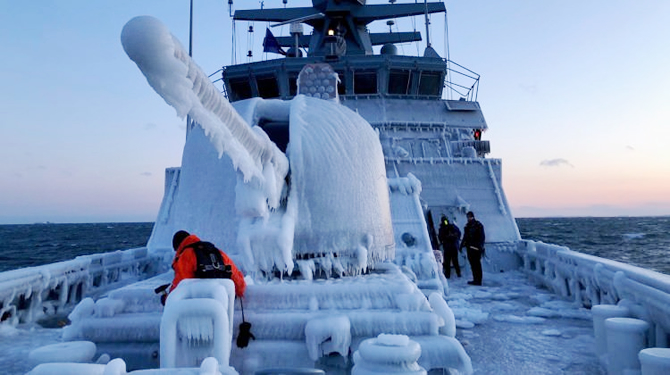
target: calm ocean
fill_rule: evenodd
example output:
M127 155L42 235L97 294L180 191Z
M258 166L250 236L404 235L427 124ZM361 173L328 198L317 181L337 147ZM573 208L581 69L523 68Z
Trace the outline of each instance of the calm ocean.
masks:
M670 216L659 217L568 218L518 218L517 222L522 238L567 246L573 250L635 265L665 273L670 275ZM81 255L127 249L145 245L151 233L153 223L96 223L92 224L44 224L22 225L0 225L0 272L25 267L34 266L72 259L77 256Z

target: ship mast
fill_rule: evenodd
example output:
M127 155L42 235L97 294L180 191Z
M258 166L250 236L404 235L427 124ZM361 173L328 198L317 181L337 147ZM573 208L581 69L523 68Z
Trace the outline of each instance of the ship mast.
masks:
M429 26L430 23L428 15L428 5L427 0L424 0L425 11L424 13L425 17L426 37L427 48L431 47L430 37Z
M244 10L236 10L233 17L235 21L249 21L270 22L282 24L297 22L305 23L313 28L313 36L300 36L299 41L300 47L308 47L308 56L322 56L328 54L329 31L344 39L346 43L346 55L373 55L372 46L390 43L399 43L421 41L421 35L417 32L381 33L370 33L366 26L375 21L404 17L417 16L430 13L438 13L447 12L444 3L440 2L411 3L395 4L382 4L366 5L364 0L312 0L312 7ZM276 37L281 47L295 47L295 37Z

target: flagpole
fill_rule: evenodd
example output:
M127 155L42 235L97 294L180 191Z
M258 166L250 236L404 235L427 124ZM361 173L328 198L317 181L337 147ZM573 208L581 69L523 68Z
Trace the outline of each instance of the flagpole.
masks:
M193 0L190 0L190 10L189 29L189 57L192 57L192 48L193 20Z
M193 0L190 0L190 7L189 28L189 57L192 57L192 49L193 19ZM187 115L186 122L186 136L187 138L191 128L191 120L189 115Z

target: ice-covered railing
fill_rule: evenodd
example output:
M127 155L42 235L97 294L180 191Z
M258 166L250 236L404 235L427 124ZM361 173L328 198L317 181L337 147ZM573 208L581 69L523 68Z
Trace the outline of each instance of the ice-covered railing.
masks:
M553 291L586 307L590 307L601 304L617 304L626 306L636 318L642 319L653 325L651 332L655 332L656 345L667 347L670 328L670 276L649 270L615 261L573 251L565 247L531 241L519 241L514 251L521 256L524 270L533 280L542 284Z
M65 314L85 297L97 296L108 290L147 278L165 270L161 268L162 252L149 253L146 247L120 251L81 256L71 260L40 266L8 271L0 273L0 315L2 323L15 325L21 322L33 322L48 316Z

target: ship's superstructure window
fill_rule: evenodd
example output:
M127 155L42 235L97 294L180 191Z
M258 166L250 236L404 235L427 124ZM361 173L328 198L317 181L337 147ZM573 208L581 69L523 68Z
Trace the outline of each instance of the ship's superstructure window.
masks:
M428 96L439 96L442 85L441 72L430 72L424 71L420 73L419 86L419 90L418 94Z
M405 95L409 93L411 89L412 82L411 77L411 71L407 70L391 69L389 74L388 85L388 94L394 94Z
M230 79L230 86L231 90L230 90L233 100L240 100L247 99L252 97L252 92L250 83L248 78L238 78L234 79Z
M377 71L355 71L354 74L354 94L373 94L377 93Z
M279 97L279 90L278 83L276 77L272 76L263 76L257 78L257 84L260 97L265 98L275 98Z

